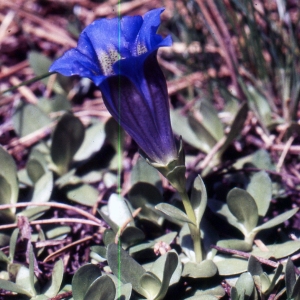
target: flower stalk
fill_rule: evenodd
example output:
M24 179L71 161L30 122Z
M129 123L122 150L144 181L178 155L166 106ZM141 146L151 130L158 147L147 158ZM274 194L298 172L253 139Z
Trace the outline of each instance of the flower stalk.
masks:
M181 137L178 147L178 158L165 165L160 165L156 163L152 163L149 159L142 154L145 157L149 164L156 168L162 175L168 179L171 184L179 193L183 203L185 211L188 217L192 223L188 224L193 242L195 255L196 257L196 262L200 263L202 260L201 235L200 226L197 222L195 214L190 200L186 190L186 180L185 173L186 169L185 164L185 156L182 143Z
M185 189L182 192L178 191L181 197L186 213L189 218L194 224L188 223L190 224L188 224L191 235L193 241L194 249L197 264L198 263L199 263L203 260L202 256L201 237L201 232L197 225L193 225L196 224L196 220L194 212L189 198Z

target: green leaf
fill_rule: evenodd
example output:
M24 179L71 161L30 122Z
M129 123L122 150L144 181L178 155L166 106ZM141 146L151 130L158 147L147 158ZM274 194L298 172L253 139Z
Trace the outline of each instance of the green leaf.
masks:
M160 281L164 284L165 276L167 276L171 275L170 282L170 284L168 282L168 286L172 284L179 281L181 273L182 267L182 265L178 258L178 253L174 250L172 250L159 257L152 265L150 269L150 271L158 277ZM179 270L180 272L179 276L174 273L178 273ZM164 239L155 239L161 241ZM171 283L172 280L173 283Z
M211 198L208 202L208 205L210 209L214 212L218 214L223 218L230 224L240 230L241 230L241 226L238 222L235 216L233 216L228 207L228 205L220 201L212 199Z
M158 295L162 285L161 281L158 279L156 275L150 272L147 272L143 274L140 279L140 284L141 288L143 288L145 292L145 294L147 294L146 298L149 299L157 299L157 295Z
M251 85L248 85L247 90L248 90L247 97L252 109L257 113L258 117L264 126L268 126L271 124L272 120L272 111L270 106L266 98L260 93Z
M232 300L244 300L244 297L241 298L239 294L238 293L237 289L233 286L231 289L230 293L231 299Z
M84 300L114 300L116 295L116 290L115 285L113 281L109 276L105 275L96 279L89 287L83 299Z
M62 283L64 272L64 267L63 262L60 258L55 264L53 269L51 279L46 285L43 290L43 295L44 293L47 297L51 298L56 296L60 290L61 285Z
M105 124L105 129L106 137L109 143L113 146L117 153L119 147L123 145L124 132L122 128L114 118L110 118Z
M97 246L91 246L90 249L91 251L90 256L93 260L94 259L99 262L103 262L107 260L106 257L106 247L102 246L101 246L95 245Z
M184 222L190 223L195 225L197 225L193 223L184 212L174 206L167 203L161 203L155 206L155 207L163 216L165 218L171 221L174 219Z
M115 244L109 244L107 250L107 256L108 264L114 274L124 283L131 283L134 290L143 296L148 297L144 290L139 283L142 276L146 272L143 267L139 264L124 250L119 246Z
M45 170L41 163L36 159L30 159L26 165L27 172L29 177L33 183L35 183L45 174Z
M264 271L261 275L260 273L261 288L263 293L265 293L269 288L271 284L271 281L267 274Z
M280 259L281 258L286 257L294 253L300 249L300 241L290 241L280 244L271 245L267 245L268 251L262 251L257 247L255 247L251 253L252 255L264 258L268 258L267 259L272 257L276 259Z
M49 171L48 170L35 184L33 194L31 201L32 202L37 203L41 203L48 202L51 196L53 188L53 173Z
M130 300L131 295L132 291L132 286L130 283L124 284L121 283L117 277L111 274L107 274L106 276L109 276L112 280L114 282L117 293L115 300Z
M110 219L119 227L123 226L125 222L128 222L128 220L132 219L132 214L129 208L129 206L125 199L120 195L116 194L111 194L111 195L108 200L108 214ZM134 222L133 221L129 223L130 225L134 226Z
M247 188L247 192L252 196L256 203L258 209L258 213L261 217L265 216L268 210L272 196L272 184L271 180L268 175L264 170L253 175L251 179L250 183Z
M285 277L286 291L288 299L291 299L292 297L293 291L296 281L295 267L292 261L289 256L286 266L285 273Z
M30 51L28 56L28 60L31 68L32 68L36 76L40 76L49 72L49 69L52 62L49 58L42 54L36 51ZM49 79L47 78L44 79L42 79L42 80L46 86Z
M11 237L9 245L9 258L11 262L13 262L15 253L16 246L19 233L19 228L15 228L17 229L14 229L12 234Z
M7 181L1 174L0 176L0 201L4 204L8 204L11 198L11 186ZM0 213L1 218L2 222L6 223L10 223L14 221L15 218L10 209L5 209L7 210L1 210Z
M203 297L201 298L199 299L203 299L205 300L207 298L203 298L205 296L211 297L215 297L215 299L219 299L225 296L225 293L226 295L224 288L220 285L218 285L214 287L209 289L201 290L196 291L196 292L193 297L199 296L199 297ZM192 300L192 298L188 298L185 300ZM194 298L194 300L197 300L198 298ZM212 299L213 298L209 298L207 299Z
M181 136L182 136L183 140L190 145L206 153L210 152L210 148L200 140L196 134L192 129L189 124L187 117L183 115L181 115L180 110L170 110L171 121L173 130L176 135Z
M118 232L119 226L111 220L107 214L105 212L98 210L98 212L102 218L111 228L115 234Z
M104 125L103 123L98 121L99 122L96 122L86 129L84 138L83 142L78 150L75 155L74 158L75 161L79 161L84 160L89 158L95 153L100 150L104 142L105 138L105 134Z
M7 290L5 291L10 291L15 293L25 295L31 298L33 295L27 290L17 284L13 283L13 282L1 279L0 280L0 289Z
M263 293L268 294L272 292L277 282L277 281L280 277L282 273L283 267L282 263L281 265L280 263L277 269L276 267L275 273L267 290L264 290Z
M188 262L184 264L182 275L183 277L198 278L209 278L214 276L218 271L216 264L211 260L205 260L198 264L192 262Z
M128 198L130 202L134 208L138 208L141 207L142 209L140 213L140 215L146 216L147 218L152 220L157 221L160 217L157 212L152 209L149 208L149 205L153 207L161 202L163 202L163 198L161 194L157 188L151 184L144 182L139 182L135 184L134 184L130 190L128 194Z
M258 215L258 209L256 204L254 200L250 194L244 190L238 188L234 188L228 193L227 198L227 204L230 211L237 219L239 223L243 226L242 229L244 234L250 233L257 224L259 216Z
M121 235L121 242L125 244L128 247L144 240L145 239L145 235L143 231L140 229L136 227L132 226L129 226L125 228Z
M216 265L217 266L219 275L224 276L230 276L242 273L246 271L247 271L248 262L246 260L238 258L230 258L217 255L217 256L214 257L213 261Z
M35 288L36 279L34 275L29 269L23 266L22 265L19 269L19 270L16 277L16 284L21 287L21 288L26 290L33 296L37 294Z
M179 261L177 253L175 251L173 252L169 251L171 252L167 252L164 256L159 258L153 265L151 269L158 277L162 276L161 282L162 282L160 291L159 292L155 299L157 300L162 299L164 299L165 296L169 287L171 279L175 271L178 267L178 263ZM159 263L162 266L158 267ZM161 272L163 269L163 273Z
M92 207L97 203L99 194L98 190L90 185L86 184L80 184L74 187L68 186L66 195L68 199L80 204L85 205L89 207Z
M223 154L223 153L232 143L238 136L240 134L243 127L243 125L247 117L248 113L248 106L246 102L241 105L241 106L235 117L233 122L232 122L230 130L223 145L219 151L219 155Z
M189 116L188 119L189 124L192 129L200 142L201 140L203 150L205 149L204 153L209 153L209 152L214 146L217 142L217 141L209 131L205 128L203 124L202 124L192 116Z
M139 157L136 164L133 167L131 173L131 178L130 176L132 186L133 186L137 183L143 182L146 183L153 185L161 192L162 192L162 185L159 173L155 168L148 164L146 160L142 157Z
M200 228L200 223L207 205L207 195L206 188L202 179L199 175L195 178L194 184L192 189L191 198L191 204L193 208L195 214L196 220L196 224L197 228Z
M91 285L96 279L102 275L100 268L98 266L91 264L86 264L78 269L76 273L74 275L72 281L72 289L73 299L76 300L83 300L86 293Z
M131 255L138 252L149 249L154 248L155 242L153 241L147 241L143 243L140 243L129 248L128 250L130 255Z
M68 170L73 157L82 144L84 138L85 130L83 125L79 119L71 114L67 113L62 116L57 125L53 133L51 148L51 156L52 160L56 166L56 170L60 175L65 174Z
M66 234L70 233L71 229L71 227L66 225L63 226L61 225L47 231L46 234L47 238L50 239L62 239Z
M263 271L262 267L260 263L254 256L250 256L249 260L248 261L248 272L253 276L260 276L263 272Z
M30 244L29 253L29 285L30 283L29 289L32 291L33 295L37 295L37 293L35 287L35 272L34 274L35 267L35 263L37 263L33 250L33 246L31 245Z
M115 238L116 234L112 229L106 229L104 232L103 237L103 241L105 246L109 246L108 245L115 242Z
M290 218L298 212L299 208L295 208L293 209L292 209L279 215L263 224L257 227L252 231L254 232L258 232L262 230L268 229L276 226L284 222Z
M264 149L260 149L255 152L254 153L252 157L252 162L257 168L267 170L275 170L275 167L271 160L270 153Z
M219 141L224 135L224 131L223 126L218 115L218 113L212 103L204 100L205 101L201 101L200 107L200 111L202 119L202 123L205 128L206 128L216 141Z
M50 99L48 98L40 98L38 103L38 107L48 114L55 112L67 111L71 111L72 110L72 106L70 101L69 101L65 95L58 94L57 94ZM57 86L57 82L56 80L54 87L55 90Z
M295 284L293 288L292 299L296 300L300 300L300 276L298 276L298 277Z
M248 298L241 298L243 299L247 299L252 295L254 288L254 282L250 273L248 272L244 273L239 277L239 278L235 286L236 289L238 294L239 295L243 297L245 296Z
M233 239L229 239L227 240L220 240L217 242L217 246L223 247L226 248L233 249L241 251L248 252L252 250L252 245L242 240Z
M14 128L18 136L23 137L51 124L51 119L40 109L36 105L24 103L21 103L16 109L13 115L12 119Z
M0 204L13 204L17 202L19 190L17 178L17 170L16 165L11 155L7 152L0 146L0 159L1 163L0 174L1 177L0 190L3 190L0 200ZM4 212L2 209L1 214L6 215L13 221L14 217L8 212L11 211L11 213L15 213L15 209L11 209Z
M0 262L10 263L10 261L8 257L6 256L4 252L0 250Z

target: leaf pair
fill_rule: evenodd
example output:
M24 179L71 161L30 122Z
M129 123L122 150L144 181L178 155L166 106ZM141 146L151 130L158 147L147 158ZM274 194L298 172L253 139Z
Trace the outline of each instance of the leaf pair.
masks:
M124 283L131 283L134 290L149 300L159 300L165 297L174 273L181 273L180 262L179 264L177 253L172 251L159 258L152 266L151 271L147 271L139 264L124 250L116 244L109 244L107 251L107 257L108 263L114 274L119 274L120 280Z
M172 205L165 203L161 203L155 206L156 209L161 212L163 216L167 219L171 221L177 220L177 221L186 223L190 223L197 227L200 231L200 223L202 219L207 203L207 195L205 186L201 177L199 175L195 180L192 190L191 197L190 201L195 215L196 223L193 223L189 218L186 213Z
M210 205L211 209L226 218L229 223L241 231L245 237L245 241L252 245L255 235L260 231L274 227L285 221L294 215L298 210L298 208L293 209L279 215L265 223L258 226L257 227L260 217L264 217L267 212L271 200L272 190L272 184L268 175L263 171L257 173L253 176L249 185L247 191L237 188L232 189L227 196L227 204L222 204L217 201L210 201Z
M74 300L114 300L118 295L118 299L129 300L131 295L132 287L130 283L126 284L122 284L115 276L111 275L103 275L99 267L93 264L86 264L78 269L73 277L72 282L72 292Z

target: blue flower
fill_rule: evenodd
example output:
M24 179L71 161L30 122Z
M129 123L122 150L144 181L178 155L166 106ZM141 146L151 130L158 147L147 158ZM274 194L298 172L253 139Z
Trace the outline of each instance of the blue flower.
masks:
M156 56L158 48L171 45L172 41L170 35L164 39L156 33L160 23L160 15L164 9L158 8L147 13L143 16L127 16L122 18L106 19L97 20L84 29L79 38L77 47L70 50L52 64L49 72L58 72L66 76L77 75L91 79L101 90L106 107L111 114L132 137L151 162L166 165L177 158L177 151L170 121L168 96L165 78L158 64Z

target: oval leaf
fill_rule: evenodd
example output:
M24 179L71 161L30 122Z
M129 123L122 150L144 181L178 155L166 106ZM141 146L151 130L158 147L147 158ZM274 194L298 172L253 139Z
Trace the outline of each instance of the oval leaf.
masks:
M199 175L195 178L194 184L192 189L191 198L191 202L195 215L197 224L197 228L200 228L200 223L207 205L207 195L206 188L202 179Z
M73 157L82 144L84 138L85 130L83 125L79 119L71 114L65 113L59 121L53 133L51 148L51 156L52 160L56 166L56 169L59 174L63 174L67 172L69 167L70 162L72 161Z
M188 263L184 264L182 275L183 277L200 278L209 278L214 276L218 271L216 264L211 260L205 260L200 263L199 264L191 262L186 262Z
M245 299L249 298L252 294L254 289L254 282L252 277L250 273L248 272L244 273L243 273L239 278L235 286L236 289L238 294L241 298L241 299ZM244 298L245 295L248 298Z
M51 279L46 285L44 289L43 294L50 298L55 297L58 293L60 291L60 287L63 279L64 271L64 267L63 262L60 258L55 264L53 269Z
M189 124L187 117L181 114L179 110L170 110L170 114L172 126L174 133L179 136L182 136L183 140L190 145L206 153L208 153L210 149L207 145L202 143L202 142L198 137Z
M97 189L87 184L82 184L72 188L68 188L67 194L67 198L77 203L92 207L97 203L99 194Z
M258 208L258 213L261 217L265 216L268 210L272 196L272 183L270 178L266 172L264 170L253 175L251 179L250 183L247 188L247 192L252 196L255 201Z
M150 272L145 272L140 279L140 285L144 290L147 295L147 299L156 299L156 297L161 289L162 284L160 280L158 279L156 275Z
M16 165L11 155L0 146L0 159L1 165L0 172L0 176L5 179L5 184L9 184L10 186L10 196L5 198L0 198L0 204L12 204L17 202L19 190L17 178L17 170ZM15 210L12 209L13 213Z
M246 260L237 258L227 258L221 257L221 261L219 256L215 256L213 261L216 265L218 269L219 275L224 276L229 276L239 274L244 272L247 271L248 262Z
M146 297L148 296L140 285L140 279L146 272L143 267L139 264L124 250L119 246L115 244L109 244L107 250L107 259L109 266L114 274L124 283L131 283L134 290L140 294Z
M162 185L159 173L156 169L149 165L146 160L142 157L140 157L137 162L133 167L131 173L131 184L134 185L137 183L141 182L148 183L155 186L161 193L162 191Z
M101 276L101 271L99 267L90 263L79 268L73 277L72 282L72 287L73 299L76 300L83 300L85 295L87 291L91 285L97 278Z
M116 291L115 285L112 279L108 276L104 275L96 279L89 287L83 299L84 300L113 300L115 299Z
M247 117L248 113L248 106L246 102L244 102L237 113L233 122L232 122L230 130L224 143L219 152L219 154L221 154L230 146L233 141L240 133L243 128L243 125Z
M137 208L142 207L141 214L155 221L160 217L157 212L152 209L152 210L147 207L149 205L154 206L162 202L163 198L161 194L157 188L151 184L144 182L139 182L135 184L134 184L130 190L128 194L128 198L130 202L134 208Z
M2 279L0 279L0 289L7 290L5 291L10 291L16 293L25 295L31 298L33 295L28 291L24 289L20 286L19 285L9 281Z
M15 131L21 137L23 137L43 128L51 124L51 119L40 109L35 105L22 103L16 110L14 113L12 118Z
M244 190L238 188L234 188L228 193L227 197L227 201L228 207L231 213L237 218L238 222L242 224L245 229L243 233L246 234L252 231L252 230L257 224L259 216L258 215L258 209L256 204L254 200L250 194Z
M167 203L161 203L155 206L155 208L159 211L161 212L164 217L165 218L171 221L174 219L175 219L182 222L190 223L195 225L197 225L193 223L184 212L174 206Z
M285 277L286 291L288 299L291 299L295 283L296 283L296 280L295 267L291 259L289 257L288 259L285 271Z
M84 139L82 144L76 153L74 157L74 161L79 161L87 159L91 156L96 152L99 151L102 146L104 142L105 138L104 124L99 122L98 122L86 129Z
M298 212L299 208L295 208L279 215L265 223L255 228L253 231L256 232L274 227L284 222L290 218Z

